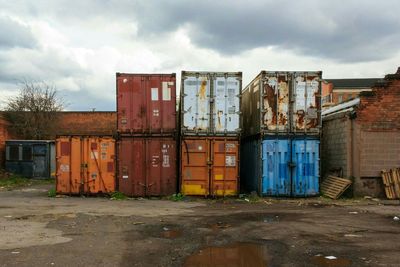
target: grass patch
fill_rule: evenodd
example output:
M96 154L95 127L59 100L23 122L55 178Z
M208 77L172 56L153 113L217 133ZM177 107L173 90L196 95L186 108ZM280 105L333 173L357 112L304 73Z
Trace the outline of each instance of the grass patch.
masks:
M174 194L169 197L169 200L176 201L181 201L185 199L185 196L183 194L179 193L175 194Z
M57 193L56 194L56 190L57 189L53 188L49 190L48 193L48 197L56 197Z
M127 196L122 193L117 191L118 192L113 192L111 195L111 200L122 200L127 199Z
M29 179L18 175L12 174L8 174L7 176L3 175L0 176L0 189L12 190L12 189L16 188L29 186L41 184L54 184L54 179Z

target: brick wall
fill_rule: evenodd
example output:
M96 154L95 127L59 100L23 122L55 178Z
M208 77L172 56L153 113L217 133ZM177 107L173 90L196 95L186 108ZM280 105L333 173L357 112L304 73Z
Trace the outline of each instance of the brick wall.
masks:
M0 114L0 167L4 166L5 154L5 142L8 138L9 140L9 134L7 128L8 124L6 120L4 118L2 114Z
M325 178L333 169L337 169L341 168L345 177L349 173L348 166L348 160L347 153L348 155L349 138L347 138L349 123L346 113L341 114L335 115L327 118L323 120L322 139L321 155L322 163L322 178Z
M59 116L59 121L58 126L57 135L69 135L73 134L80 135L91 135L89 134L98 135L113 135L116 131L116 125L117 121L116 112L61 112Z

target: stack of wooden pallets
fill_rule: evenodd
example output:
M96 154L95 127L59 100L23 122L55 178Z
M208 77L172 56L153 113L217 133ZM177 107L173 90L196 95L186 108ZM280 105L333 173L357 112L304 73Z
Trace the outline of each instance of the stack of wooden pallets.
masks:
M386 171L388 170L383 170L382 173L382 178L385 189L386 197L389 199L400 199L400 168L397 168Z

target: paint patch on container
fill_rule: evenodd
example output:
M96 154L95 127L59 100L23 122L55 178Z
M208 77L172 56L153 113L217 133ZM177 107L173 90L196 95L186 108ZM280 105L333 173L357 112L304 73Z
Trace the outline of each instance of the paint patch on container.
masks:
M124 179L128 179L130 177L127 175L123 175L122 178Z
M203 150L202 146L198 146L198 150L201 151Z
M225 150L226 148L226 152L235 152L236 150L236 145L233 143L226 143Z
M216 174L215 176L215 180L223 180L223 175L221 174Z
M60 170L63 172L69 172L70 170L70 169L69 165L65 164L61 164L60 166Z
M158 88L151 88L151 100L153 101L157 101L159 100L158 95Z
M91 159L98 159L98 152L92 151L91 154Z
M128 79L124 78L123 81L123 83L127 83Z
M171 88L167 87L170 86L171 86L175 83L171 82L162 82L162 95L163 101L170 101L171 99Z
M159 115L159 110L155 109L154 111L153 109L153 116L158 117Z
M225 159L225 165L228 166L232 167L236 166L236 156L226 156Z

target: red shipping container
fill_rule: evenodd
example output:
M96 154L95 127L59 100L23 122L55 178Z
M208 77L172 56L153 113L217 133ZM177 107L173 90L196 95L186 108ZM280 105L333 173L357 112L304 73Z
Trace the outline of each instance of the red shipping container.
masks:
M176 74L136 74L116 73L117 99L117 128L120 134L136 134L140 135L147 134L157 134L174 133L176 130Z
M118 142L118 173L119 191L129 196L137 197L140 196L164 196L176 193L177 185L176 139L171 137L122 137Z

